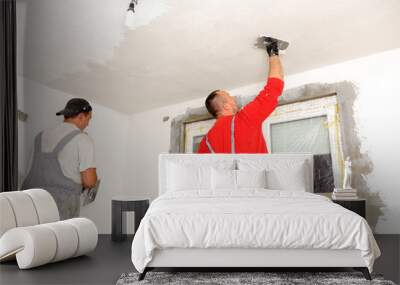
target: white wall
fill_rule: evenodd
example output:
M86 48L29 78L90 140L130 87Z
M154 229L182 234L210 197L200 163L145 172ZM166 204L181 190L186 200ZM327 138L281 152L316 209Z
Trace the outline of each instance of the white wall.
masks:
M169 152L169 145L171 119L177 115L185 112L187 108L201 106L203 99L199 99L152 110L147 112L139 113L130 116L130 125L128 142L129 148L127 155L128 165L126 178L126 194L133 195L138 195L145 194L152 199L157 197L157 178L158 156L160 152ZM170 120L163 122L162 119L166 116L170 116Z
M93 107L93 116L89 126L86 130L95 142L95 146L97 169L101 182L98 195L93 203L85 207L81 208L81 216L87 217L94 221L97 226L100 233L111 233L111 197L123 193L124 170L126 167L126 159L128 136L127 132L129 123L128 116L96 104L91 104ZM28 114L28 119L25 123L19 122L20 170L21 175L26 175L29 158L33 149L33 141L37 133L46 128L49 128L62 121L62 118L56 116L55 113L63 108L68 100L75 96L65 93L47 87L36 82L19 77L18 82L19 108Z
M359 135L362 140L362 153L367 151L374 165L374 172L367 177L368 186L371 190L379 193L385 207L374 231L378 233L400 233L400 182L399 177L400 153L400 136L398 122L400 122L400 84L400 49L394 50L363 58L321 68L289 76L285 80L287 89L310 83L331 83L346 80L351 81L357 85L359 89L358 99L355 104L355 114ZM162 118L167 115L172 118L185 112L186 108L202 106L204 98L186 102L132 115L130 121L128 162L130 166L126 189L126 193L147 193L153 198L157 196L157 162L158 154L162 152L168 152L170 140L170 121L162 123ZM232 95L256 95L265 83L261 82L230 91Z
M382 215L378 221L375 231L379 233L400 233L400 182L399 177L400 153L400 135L399 130L400 114L399 110L400 102L400 76L400 48L391 51L344 63L291 76L287 80L288 88L312 82L325 82L329 83L338 81L347 80L354 82L358 88L358 97L355 108L356 121L362 143L361 150L369 155L374 166L373 172L367 176L368 186L372 192L378 192L384 206Z

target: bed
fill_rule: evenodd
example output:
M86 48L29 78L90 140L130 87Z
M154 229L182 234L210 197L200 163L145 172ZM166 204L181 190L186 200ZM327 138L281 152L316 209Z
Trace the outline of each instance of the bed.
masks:
M366 279L370 279L374 261L379 256L380 252L368 223L360 216L334 203L327 197L313 193L313 155L308 153L290 154L160 154L159 159L159 197L154 200L136 232L132 245L132 261L136 269L141 273L138 279L143 279L147 271L155 268L190 267L228 267L239 269L261 267L351 267L362 271Z

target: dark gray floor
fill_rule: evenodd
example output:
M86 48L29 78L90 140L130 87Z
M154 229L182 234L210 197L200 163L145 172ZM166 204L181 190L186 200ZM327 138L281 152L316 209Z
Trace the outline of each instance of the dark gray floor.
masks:
M131 239L120 243L113 243L109 235L100 235L99 242L96 250L87 256L80 257L28 270L19 270L15 262L4 263L0 265L0 285L13 284L115 284L121 274L125 272L132 272L134 269L130 259L130 253ZM385 278L393 281L399 284L400 274L400 235L376 235L376 239L382 251L382 256L376 261L375 265L374 272L384 274Z
M130 253L131 239L117 243L111 241L111 235L100 235L96 250L87 256L83 256L27 270L19 270L17 266L16 262L11 262L0 264L0 285L11 284L115 284L122 273L135 271L130 258Z
M375 235L378 244L381 251L381 257L376 260L374 267L374 271L375 271L384 275L386 279L391 280L397 284L400 284L400 235Z

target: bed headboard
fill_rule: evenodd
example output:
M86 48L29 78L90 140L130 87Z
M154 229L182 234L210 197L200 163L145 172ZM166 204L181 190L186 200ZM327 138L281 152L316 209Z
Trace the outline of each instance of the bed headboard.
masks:
M184 163L185 165L202 166L214 166L223 163L231 162L236 165L236 161L241 160L249 161L254 160L266 160L270 163L276 163L280 161L304 161L306 168L306 178L307 183L306 188L306 192L313 192L314 185L313 178L313 153L296 153L274 154L183 154L181 153L177 154L163 153L159 155L159 187L159 195L160 195L166 192L167 172L168 163L172 162L179 163Z

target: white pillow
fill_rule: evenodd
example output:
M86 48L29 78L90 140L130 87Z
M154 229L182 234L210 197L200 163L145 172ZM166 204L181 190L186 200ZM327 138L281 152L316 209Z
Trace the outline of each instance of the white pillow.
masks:
M236 190L236 170L230 169L220 169L212 168L212 189L215 190Z
M198 166L178 164L170 162L167 167L168 167L167 174L167 191L181 191L198 189L211 189L211 167L203 166Z
M268 183L267 185L268 189L280 190L301 191L305 192L307 183L306 178L305 163L299 164L292 164L291 167L287 167L279 169L271 169L267 171L267 179Z
M237 187L238 189L243 188L267 188L267 172L264 168L264 170L236 170L237 180Z
M307 191L309 182L308 175L308 169L304 160L280 159L262 159L248 160L242 159L238 161L238 166L240 170L266 170L267 189L276 190L306 191Z

